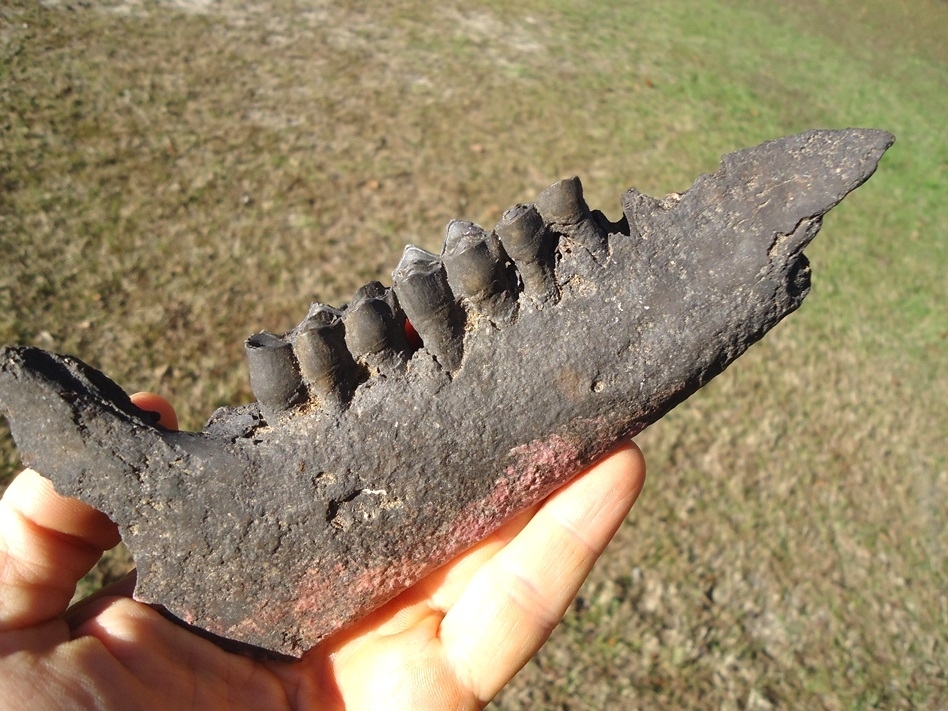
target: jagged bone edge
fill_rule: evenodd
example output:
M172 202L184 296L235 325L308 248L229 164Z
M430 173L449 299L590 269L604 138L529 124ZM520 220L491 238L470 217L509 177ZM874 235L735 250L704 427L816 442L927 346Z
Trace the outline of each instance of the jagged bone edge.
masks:
M455 219L448 224L440 256L413 245L406 246L389 288L373 281L358 290L350 303L338 309L315 302L300 325L280 336L264 331L250 336L245 342L251 388L267 421L275 423L283 416L316 403L344 408L360 383L378 373L404 370L414 351L423 347L449 375L462 367L464 331L480 318L501 326L516 319L523 308L541 309L560 300L554 267L564 257L563 248L585 250L594 260L607 260L609 234L629 235L626 219L611 224L599 211L591 211L585 202L579 177L564 178L541 192L533 204L519 204L506 211L497 226L489 232L473 222Z

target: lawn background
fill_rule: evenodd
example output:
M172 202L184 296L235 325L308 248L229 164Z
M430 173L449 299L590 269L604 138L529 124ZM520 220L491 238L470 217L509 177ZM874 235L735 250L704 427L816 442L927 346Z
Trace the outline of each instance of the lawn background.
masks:
M948 488L948 279L948 4L935 0L766 3L743 1L656 3L562 2L317 2L206 0L35 3L16 0L0 7L0 339L77 354L132 390L153 389L175 401L185 428L198 429L214 407L250 400L241 342L252 331L288 329L302 318L310 300L341 304L365 281L389 276L406 241L437 250L449 218L468 218L492 227L504 209L564 176L580 175L589 204L616 218L621 194L629 185L656 196L686 188L726 152L808 128L862 126L888 129L899 138L873 179L836 209L807 253L814 267L813 289L804 306L716 381L639 438L651 469L645 493L550 642L494 703L501 709L696 708L943 708L948 702L948 532L945 513ZM20 466L7 430L0 424L0 477L5 482ZM119 552L86 582L90 585L126 565Z

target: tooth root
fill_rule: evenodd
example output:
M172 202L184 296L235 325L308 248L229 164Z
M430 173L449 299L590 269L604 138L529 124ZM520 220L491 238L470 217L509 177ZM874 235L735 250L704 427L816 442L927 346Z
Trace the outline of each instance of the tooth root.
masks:
M319 304L313 304L307 317L296 330L293 347L303 380L312 394L335 401L347 401L352 393L355 363L345 341L345 329L341 311Z
M522 279L525 294L537 302L558 301L559 295L553 271L554 263L555 236L546 229L542 216L534 205L524 205L520 204L506 211L494 230L506 252L513 260Z
M508 269L508 258L496 235L487 232L474 223L456 220L448 224L442 256L450 288L455 295L466 297L475 309L493 318L509 319L516 305L515 286Z
M401 307L427 349L446 370L453 371L460 367L463 343L463 314L456 302L448 283L444 266L438 256L412 245L408 245L398 266L393 273L393 289Z
M608 256L608 240L606 232L602 230L592 216L583 197L582 184L577 176L561 180L542 191L538 196L535 204L544 221L553 229L564 234L572 241L585 247L597 261Z
M268 332L264 331L249 337L244 343L247 356L251 389L261 406L261 410L268 421L274 420L302 400L305 392L292 344Z

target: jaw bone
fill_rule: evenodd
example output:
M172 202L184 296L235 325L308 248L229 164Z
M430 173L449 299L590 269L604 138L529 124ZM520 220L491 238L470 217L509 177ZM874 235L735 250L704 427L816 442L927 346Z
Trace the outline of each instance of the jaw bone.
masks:
M139 568L135 598L163 606L169 614L218 638L293 657L391 598L557 488L621 440L641 431L716 375L802 302L809 288L809 268L802 251L819 230L823 215L871 176L893 137L879 130L805 132L727 155L714 175L702 175L688 192L658 200L631 190L622 199L625 218L615 225L586 206L578 178L563 180L540 193L535 204L512 207L491 232L461 220L449 224L441 256L409 246L393 275L393 288L368 283L344 309L314 304L301 324L287 334L256 333L246 341L251 386L258 403L216 411L202 432L169 432L153 424L112 380L76 359L26 347L0 349L0 402L25 463L52 479L58 491L103 510L118 524ZM413 327L422 344L405 335Z

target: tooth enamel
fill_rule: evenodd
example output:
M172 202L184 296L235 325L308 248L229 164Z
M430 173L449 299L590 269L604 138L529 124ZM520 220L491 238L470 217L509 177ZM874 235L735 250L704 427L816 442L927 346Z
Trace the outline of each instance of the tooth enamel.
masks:
M546 230L542 217L534 205L524 205L520 204L506 211L493 231L499 238L506 252L513 260L520 273L526 295L539 302L551 301L555 303L558 299L558 291L553 272L554 235Z
M448 276L449 283L454 293L475 299L492 295L504 287L499 283L498 264L493 258L487 245L481 241L462 246L451 253L445 253L444 261Z
M357 301L363 298L374 298L385 299L389 297L391 290L383 285L378 281L372 281L365 284L356 291L353 298L353 302Z
M588 214L588 208L583 197L582 186L579 178L574 176L557 182L540 192L536 199L535 204L545 222L561 225L571 225L577 223Z
M476 309L492 317L508 317L516 304L512 281L508 272L507 257L496 235L487 232L479 226L470 222L455 220L448 224L442 256L447 273L449 285L455 294L466 296Z
M393 289L400 305L420 337L426 348L446 370L456 370L460 365L462 353L462 332L460 326L464 318L449 286L444 266L438 256L412 245L407 245L398 266L393 273Z
M374 299L364 299L359 302L352 304L347 310L345 322L346 330L346 340L353 354L358 356L374 354L386 349L387 331L383 315Z
M364 297L352 303L346 311L344 322L345 326L345 340L352 354L373 365L377 365L392 358L396 350L400 350L394 340L394 321L391 310L384 300L374 297Z
M607 235L595 222L583 197L582 184L577 176L561 180L545 189L536 197L536 207L545 222L553 229L565 235L572 241L584 246L598 262L608 255L608 246Z
M341 311L319 304L313 304L307 317L296 330L293 346L301 373L311 393L325 397L347 399L351 393L354 362L345 342L345 329Z
M247 355L251 389L260 404L265 416L269 422L302 400L304 392L301 376L291 344L268 332L264 331L247 338L245 342L245 350Z

